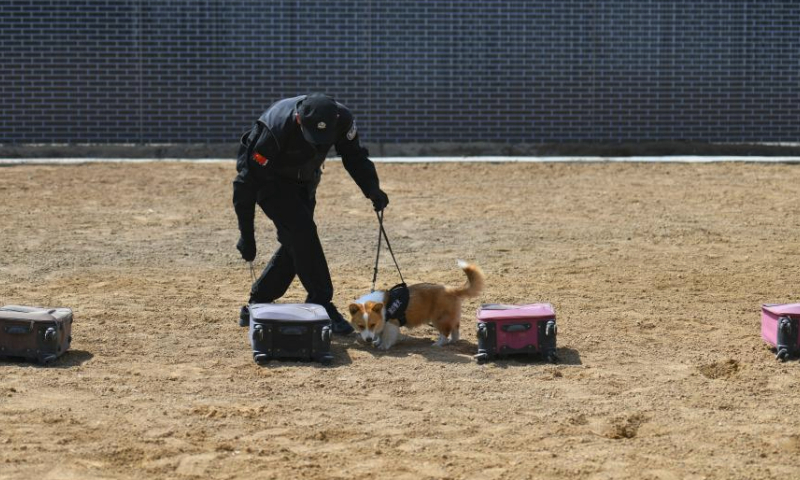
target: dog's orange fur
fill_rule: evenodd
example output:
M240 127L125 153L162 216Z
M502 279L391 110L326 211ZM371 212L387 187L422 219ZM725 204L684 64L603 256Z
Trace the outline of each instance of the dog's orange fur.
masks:
M408 328L412 328L425 324L431 324L441 333L437 346L458 340L462 299L478 296L483 289L485 277L481 269L476 265L459 262L467 277L467 281L462 287L452 287L429 283L421 283L409 286L409 301L405 314ZM366 301L362 303L352 303L349 307L351 322L364 340L375 340L380 348L387 349L396 342L399 323L396 319L386 319L384 306L388 299L388 292L383 292L381 301ZM387 326L387 322L395 327Z

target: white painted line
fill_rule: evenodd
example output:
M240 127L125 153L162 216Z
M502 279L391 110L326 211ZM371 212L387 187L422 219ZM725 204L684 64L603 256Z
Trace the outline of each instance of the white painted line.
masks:
M0 158L0 166L23 165L69 165L93 163L149 163L172 162L197 163L235 163L235 159L220 159L212 158L198 159L176 158L165 158L161 159L149 158Z
M617 162L640 163L701 163L724 162L754 162L777 163L800 163L800 156L636 156L614 157L588 156L491 156L481 156L471 157L466 156L462 157L382 157L372 158L374 162L397 163L473 162L520 163L546 163L571 162L576 163Z
M613 162L636 163L705 163L728 162L751 163L800 163L800 156L634 156L616 157L582 156L475 156L450 157L428 156L426 157L370 157L375 163L445 163L449 162L474 163L609 163ZM23 165L62 165L96 163L149 163L172 162L197 163L233 163L235 159L215 158L189 159L185 158L165 158L161 159L147 158L0 158L0 166ZM341 161L337 158L331 158L327 161Z

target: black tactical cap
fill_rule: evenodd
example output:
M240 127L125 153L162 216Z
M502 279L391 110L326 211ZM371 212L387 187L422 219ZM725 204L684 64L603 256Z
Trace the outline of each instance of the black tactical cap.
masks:
M330 145L335 143L337 134L337 123L339 115L337 105L332 97L318 93L314 93L308 95L297 104L297 112L299 115L304 137L308 142L317 145Z

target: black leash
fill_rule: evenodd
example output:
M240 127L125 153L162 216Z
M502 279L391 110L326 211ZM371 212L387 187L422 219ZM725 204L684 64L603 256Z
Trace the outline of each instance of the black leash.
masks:
M383 209L379 212L376 212L379 224L379 231L377 251L371 292L374 292L377 278L381 244L381 239L382 237L386 240L387 247L391 255L401 280L401 284L405 286L405 282L402 276L399 266L392 249L387 235L383 225Z

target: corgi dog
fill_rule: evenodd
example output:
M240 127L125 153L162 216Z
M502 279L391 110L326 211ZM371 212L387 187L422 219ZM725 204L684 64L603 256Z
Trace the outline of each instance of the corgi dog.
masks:
M397 286L389 291L376 291L363 296L349 305L350 321L363 341L371 342L380 350L387 350L399 340L401 326L412 328L425 324L433 325L439 332L439 338L432 346L439 346L458 341L462 299L476 297L483 291L485 277L481 269L476 265L459 260L458 265L466 273L467 281L462 287L452 287L429 283L419 283L407 287L407 292L396 293Z

